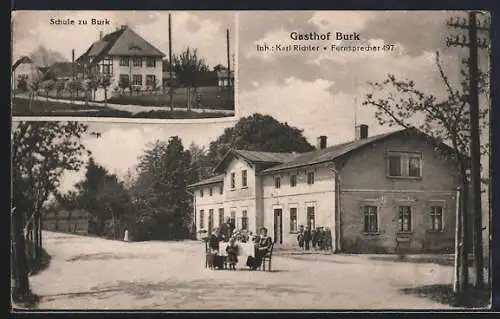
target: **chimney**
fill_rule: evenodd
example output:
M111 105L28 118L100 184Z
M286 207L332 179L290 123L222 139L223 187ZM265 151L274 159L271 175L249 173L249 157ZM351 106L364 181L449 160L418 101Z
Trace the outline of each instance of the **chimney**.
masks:
M368 136L368 125L364 124L361 124L355 127L355 139L357 140L366 139Z
M317 149L325 149L327 146L327 136L322 135L317 138Z
M102 40L103 36L103 31L100 31L99 34L99 40Z

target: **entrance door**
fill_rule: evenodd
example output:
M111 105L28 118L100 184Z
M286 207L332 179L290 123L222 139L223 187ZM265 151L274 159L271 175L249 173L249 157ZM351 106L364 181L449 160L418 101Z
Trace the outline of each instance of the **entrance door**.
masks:
M283 243L283 239L282 228L283 230L282 223L282 209L274 209L274 243L282 244Z

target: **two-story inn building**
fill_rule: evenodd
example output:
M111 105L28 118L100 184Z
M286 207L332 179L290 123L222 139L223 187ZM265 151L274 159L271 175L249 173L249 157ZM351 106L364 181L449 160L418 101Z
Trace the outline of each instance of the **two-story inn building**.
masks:
M119 29L104 36L101 34L99 40L93 43L76 61L85 66L86 72L99 76L105 75L111 78L111 89L118 87L120 79L124 79L128 81L134 90L145 90L150 88L163 86L163 57L166 55L160 51L147 41L136 33L129 27L125 25Z
M325 135L318 138L318 149L307 153L277 153L231 150L215 168L215 176L187 187L194 195L194 211L197 230L210 230L221 224L226 216L233 218L237 227L255 232L262 226L267 227L277 246L286 247L297 246L297 232L301 224L313 227L329 227L332 231L334 250L338 252L368 253L394 252L401 243L414 252L435 252L452 251L454 246L455 217L459 193L457 189L460 179L454 162L442 153L451 150L448 146L413 128L369 137L367 125L361 125L356 128L357 134L355 141L327 147Z

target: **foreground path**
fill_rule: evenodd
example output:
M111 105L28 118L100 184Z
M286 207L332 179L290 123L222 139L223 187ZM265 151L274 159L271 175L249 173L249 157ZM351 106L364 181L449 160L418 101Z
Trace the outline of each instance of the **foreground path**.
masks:
M401 289L430 284L451 283L453 272L451 267L428 264L417 264L370 260L365 256L332 255L328 256L307 256L307 259L278 256L273 257L273 272L251 271L223 271L204 269L204 246L195 241L169 242L147 242L129 243L75 235L44 232L44 243L52 258L50 268L30 278L33 291L41 297L39 309L308 309L378 309L397 308L430 309L449 308L429 299L404 294Z

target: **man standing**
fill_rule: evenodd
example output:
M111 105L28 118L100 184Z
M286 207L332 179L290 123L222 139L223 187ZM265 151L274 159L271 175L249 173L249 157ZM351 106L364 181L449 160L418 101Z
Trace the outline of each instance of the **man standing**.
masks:
M310 243L312 238L311 229L309 225L307 225L305 230L304 233L304 242L305 250L309 250L310 248Z
M234 227L231 222L231 219L228 215L225 219L225 221L222 225L220 230L220 234L224 242L228 242L231 237Z

